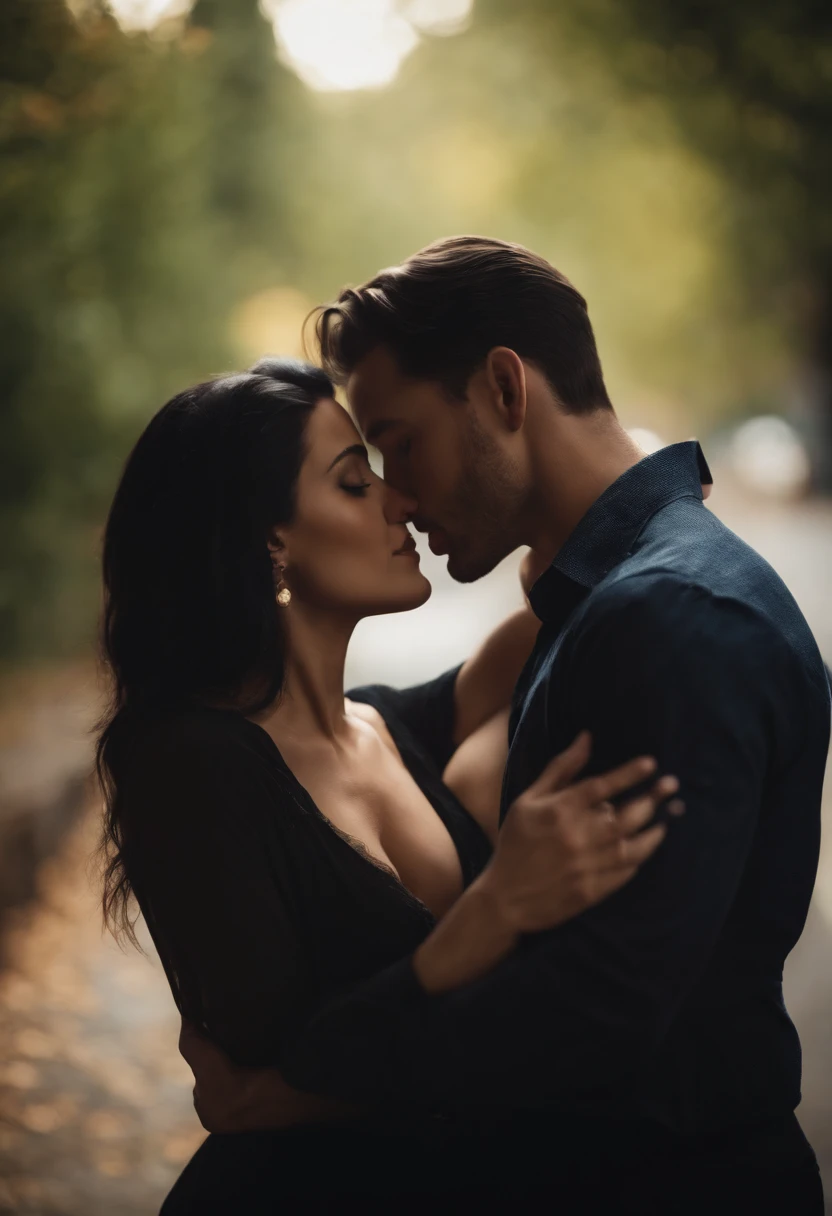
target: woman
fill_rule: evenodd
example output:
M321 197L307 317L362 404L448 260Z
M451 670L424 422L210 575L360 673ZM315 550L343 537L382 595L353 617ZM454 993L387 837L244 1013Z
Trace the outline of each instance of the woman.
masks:
M554 763L497 836L498 783L505 757L505 709L535 631L531 613L516 614L459 670L404 692L378 686L342 692L348 638L360 618L418 607L431 593L405 522L414 507L372 473L361 439L323 372L306 365L265 360L248 373L200 385L175 397L152 419L129 458L109 516L104 547L104 651L114 682L113 706L99 737L98 770L105 791L106 915L132 935L127 899L134 893L165 967L178 1008L239 1066L280 1065L282 1047L319 1004L411 952L423 986L434 991L473 979L514 949L522 933L553 926L621 887L660 844L664 827L640 831L677 785L669 777L616 813L608 800L649 776L655 764L642 758L609 776L559 793L589 759L586 738ZM298 1101L310 1125L263 1137L212 1137L167 1204L165 1211L270 1210L275 1198L321 1192L355 1193L370 1185L367 1160L378 1156L426 1179L439 1155L435 1111L361 1112L310 1096ZM303 1150L328 1160L327 1178L308 1178Z

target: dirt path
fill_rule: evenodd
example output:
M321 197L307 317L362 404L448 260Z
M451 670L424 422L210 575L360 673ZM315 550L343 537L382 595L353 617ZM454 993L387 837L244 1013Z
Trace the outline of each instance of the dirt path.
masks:
M87 864L94 843L95 817L92 809L56 857L40 870L38 905L17 915L8 936L8 968L0 981L0 1212L71 1216L151 1216L180 1169L204 1137L191 1106L191 1074L177 1052L178 1020L158 959L120 951L110 937L103 937Z

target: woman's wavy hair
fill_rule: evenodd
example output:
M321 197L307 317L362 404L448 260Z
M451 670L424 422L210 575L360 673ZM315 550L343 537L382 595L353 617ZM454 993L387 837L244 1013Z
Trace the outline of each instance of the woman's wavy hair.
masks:
M297 480L305 453L305 428L318 400L334 395L332 382L318 367L292 360L262 359L248 372L201 383L175 396L152 418L129 456L109 512L103 544L104 603L101 636L102 661L110 682L109 706L98 725L95 768L105 801L103 831L98 854L103 866L103 913L111 932L137 943L129 908L132 890L124 861L124 820L119 782L137 730L158 717L187 706L213 702L232 703L247 715L269 706L279 697L284 681L284 644L267 541L269 529L293 519Z

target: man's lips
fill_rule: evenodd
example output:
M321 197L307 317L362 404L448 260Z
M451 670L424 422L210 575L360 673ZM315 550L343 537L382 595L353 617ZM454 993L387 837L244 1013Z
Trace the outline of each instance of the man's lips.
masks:
M441 529L431 529L428 534L428 543L432 553L436 555L442 555L448 553L448 538L446 532Z

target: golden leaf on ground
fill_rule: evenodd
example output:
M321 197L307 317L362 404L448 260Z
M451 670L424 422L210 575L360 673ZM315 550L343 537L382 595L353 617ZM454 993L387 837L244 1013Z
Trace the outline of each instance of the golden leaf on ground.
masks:
M130 1173L130 1165L125 1155L115 1149L109 1149L95 1156L95 1166L99 1173L109 1177L123 1177Z
M123 1138L129 1134L133 1126L133 1121L121 1112L113 1109L102 1109L89 1114L84 1123L84 1129L87 1135L99 1140L111 1140Z
M34 1027L25 1027L15 1034L14 1043L17 1050L23 1056L40 1059L54 1059L58 1053L59 1045L54 1037Z
M17 1061L9 1062L0 1072L0 1081L19 1089L29 1089L34 1087L38 1084L39 1076L37 1069L27 1061Z
M44 1134L50 1133L67 1123L73 1112L68 1112L55 1102L44 1102L31 1104L22 1108L19 1117L21 1122L29 1130Z

